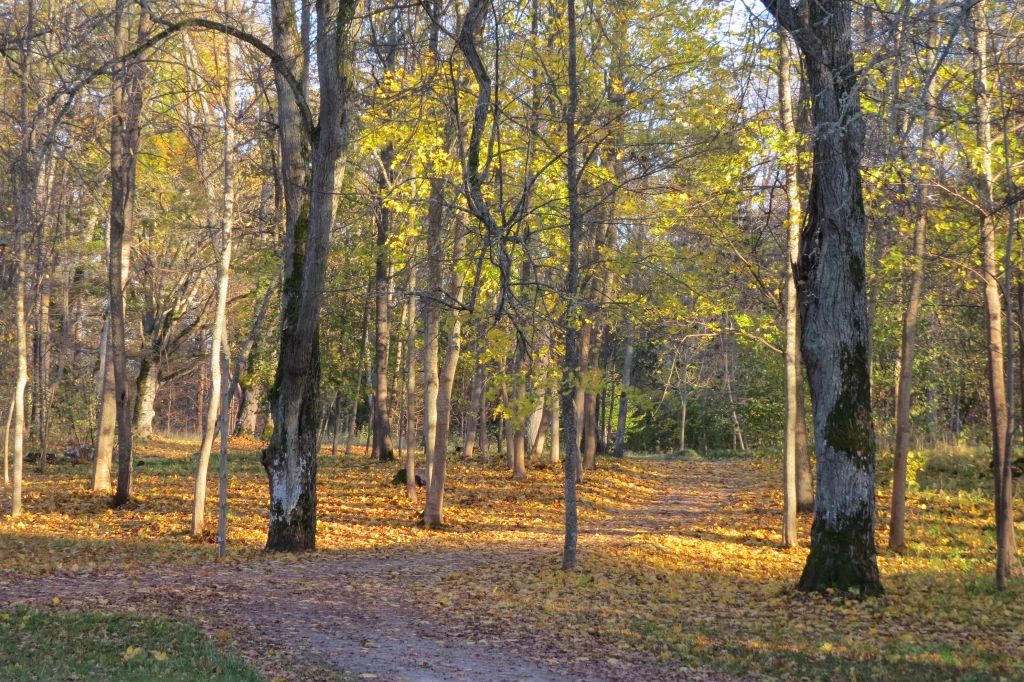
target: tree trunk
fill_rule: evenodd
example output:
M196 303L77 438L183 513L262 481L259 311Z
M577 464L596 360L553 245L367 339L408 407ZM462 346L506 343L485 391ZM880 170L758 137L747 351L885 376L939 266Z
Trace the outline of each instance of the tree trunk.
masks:
M380 153L382 168L379 173L376 203L376 249L374 286L375 300L375 402L372 449L371 456L381 461L391 461L395 459L389 418L390 410L388 379L388 366L390 343L390 307L391 301L390 260L388 246L392 211L385 202L385 193L389 191L392 180L391 166L394 153L389 144Z
M36 388L34 398L36 403L37 431L39 439L39 458L38 467L41 472L45 472L48 455L48 412L50 392L49 382L50 368L50 327L49 323L51 299L49 273L44 271L46 258L41 245L43 239L42 228L42 221L37 222L37 238L40 244L37 248L38 253L36 266L39 271L38 282L35 340L36 360Z
M257 422L259 412L261 392L257 384L253 383L247 386L242 387L234 432L235 436L247 435L251 436L256 434Z
M564 517L563 570L575 570L578 564L577 559L578 520L576 495L579 421L575 416L578 391L581 353L576 325L579 312L580 276L579 254L583 219L578 196L578 134L576 117L578 102L578 90L576 40L576 0L568 0L567 14L568 46L568 77L569 89L565 117L567 143L566 158L566 177L569 217L568 254L564 296L566 307L563 322L565 334L564 372L561 393L561 409L569 418L566 428L566 455L564 465Z
M972 47L974 54L974 88L977 119L976 140L980 153L976 182L981 214L979 221L984 299L987 323L989 392L989 402L992 433L997 557L995 581L997 590L1005 589L1007 580L1017 569L1012 507L1012 480L1008 448L1010 438L1005 369L1004 365L1003 324L997 261L994 209L994 182L991 121L991 94L989 89L988 38L986 3L982 0L971 10Z
M406 495L411 504L417 504L417 487L415 479L415 468L416 460L412 435L413 431L412 416L415 410L416 358L415 348L416 336L416 297L414 293L416 286L416 267L410 258L408 287L407 318L408 326L406 330L407 338L405 400L406 441L405 449Z
M783 545L787 547L796 547L799 543L797 535L798 488L797 455L797 431L800 412L798 403L800 382L797 295L794 271L800 252L800 229L802 217L796 168L796 131L792 100L790 43L788 34L780 26L779 33L779 81L780 115L783 131L786 136L785 148L786 186L788 209L786 222L787 244L784 308L785 328L785 396L784 473Z
M159 389L159 377L160 367L151 356L146 355L140 362L139 374L136 379L136 398L133 417L135 436L139 438L147 438L152 435L155 418L155 402L157 393Z
M10 455L9 451L11 426L14 416L16 399L12 393L12 399L9 407L4 434L4 485L10 484L10 472L9 467Z
M556 464L561 461L561 443L562 439L561 424L561 402L560 391L557 387L552 392L552 398L549 403L551 434L551 445L549 451L549 463Z
M437 430L437 400L439 388L439 371L438 367L440 324L440 310L438 301L442 291L442 274L441 270L443 255L441 239L442 235L444 202L444 183L439 177L430 180L431 189L428 207L427 260L428 279L427 286L430 293L424 303L423 384L423 434L426 475L428 487L433 476L434 452Z
M97 421L97 436L91 490L107 492L111 487L111 469L114 441L116 405L114 371L109 340L109 317L105 320L100 342L99 397L99 405Z
M125 290L127 286L134 210L137 162L140 140L145 66L137 56L122 62L113 82L113 104L110 153L111 183L109 267L108 271L110 335L108 340L114 372L118 462L117 486L113 500L114 506L121 506L128 502L132 493L132 476L133 414L127 363L125 312ZM129 11L130 3L126 0L118 0L115 19L115 55L127 53ZM148 31L148 10L140 8L136 33L141 41Z
M911 447L912 426L911 421L911 404L916 333L924 279L924 260L926 256L926 238L931 200L926 179L918 173L915 190L915 222L908 301L904 314L896 395L895 446L889 536L889 548L897 553L905 550L905 527L908 455ZM922 140L918 153L919 165L924 169L931 161L930 146L933 134L932 123L935 117L936 95L935 79L929 79L925 97L925 113L922 122ZM934 61L938 43L937 24L932 20L928 36L928 66ZM934 0L930 5L934 11Z
M352 85L353 46L350 34L355 10L355 0L317 0L317 36L316 42L320 97L317 129L311 155L308 199L297 189L290 202L299 201L299 210L290 213L285 247L280 352L271 398L275 427L267 448L263 451L262 462L267 472L271 499L267 549L282 551L301 551L315 548L317 494L316 490L320 389L319 323L323 295L330 234L335 215L335 194L342 178L337 175L338 162L348 150L348 100ZM294 56L294 8L283 0L274 0L272 7L277 51L290 58ZM281 94L289 89L278 82L280 137L289 157L302 156L303 145L288 143L287 136L299 122L294 102L288 105Z
M808 442L806 426L806 414L804 398L804 380L802 362L798 352L797 357L797 371L798 379L796 391L796 411L797 415L796 434L797 480L797 511L802 514L813 513L814 506L813 470Z
M764 0L767 7L798 42L808 73L814 122L813 165L808 217L801 240L801 255L796 274L802 327L801 346L809 377L814 413L818 481L810 551L798 588L809 591L857 589L864 596L883 592L877 565L874 536L875 514L875 443L871 412L865 267L865 220L860 180L860 164L865 130L859 103L852 47L851 0L826 0L808 5L806 13L796 11L787 1Z
M474 454L475 444L478 434L478 429L486 428L481 412L484 400L485 382L484 365L476 357L476 368L473 375L469 404L466 415L466 433L464 441L464 452L467 459L472 458Z
M227 358L226 319L232 250L232 235L234 219L234 195L235 189L234 166L235 127L233 120L235 113L235 85L232 79L232 49L229 41L225 46L224 75L225 80L223 106L227 114L223 120L224 144L222 163L223 168L219 234L211 236L211 241L218 246L217 281L216 297L209 363L211 380L208 405L196 475L191 531L193 538L202 537L205 525L205 508L209 462L215 435L220 430L222 440L219 467L221 477L221 504L227 506L223 493L226 483L226 468L228 428L227 416L230 411L230 400L235 390L224 390L222 383L231 381ZM224 551L222 534L218 534L220 553Z
M617 458L624 458L626 423L628 412L628 392L630 388L634 349L634 329L630 321L626 334L622 376L622 388L619 400L616 431L613 454Z

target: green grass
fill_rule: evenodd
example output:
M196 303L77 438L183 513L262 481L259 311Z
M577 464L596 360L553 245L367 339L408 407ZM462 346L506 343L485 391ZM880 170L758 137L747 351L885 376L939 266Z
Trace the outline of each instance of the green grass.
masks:
M201 680L252 681L264 680L260 674L236 657L220 651L212 641L193 626L158 617L88 612L76 612L18 607L0 613L0 679L12 681L87 680L177 680L192 682Z

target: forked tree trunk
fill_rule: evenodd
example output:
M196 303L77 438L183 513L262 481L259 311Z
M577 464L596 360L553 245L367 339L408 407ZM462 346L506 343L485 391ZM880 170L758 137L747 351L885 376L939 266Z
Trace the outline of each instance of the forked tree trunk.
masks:
M853 59L850 0L823 0L798 11L785 0L765 0L765 5L796 40L807 68L813 111L813 168L807 222L802 235L797 281L802 327L801 345L810 384L814 414L818 480L810 551L798 588L807 591L856 589L864 596L883 592L877 565L875 542L875 443L871 412L865 265L865 220L860 179L860 165L864 134Z
M125 314L125 290L127 286L134 208L137 162L141 129L141 116L145 68L140 58L136 56L123 62L114 79L110 154L111 172L110 243L108 278L111 359L114 371L118 464L117 485L113 501L114 506L123 506L132 496L133 416L127 360ZM118 0L115 21L115 54L120 55L127 53L129 12L130 3L126 0ZM141 7L137 23L137 34L140 40L146 35L149 21L147 8Z
M351 34L356 0L318 0L316 49L320 91L317 131L311 153L308 199L299 188L291 194L285 247L280 352L271 399L276 427L262 456L270 491L270 512L267 549L282 551L301 551L315 548L317 495L316 486L320 402L319 318L323 296L330 234L335 214L335 194L340 183L337 174L338 162L347 151L349 129L348 101L352 83L353 48ZM287 83L278 82L280 138L289 158L300 169L304 166L302 134L306 131L297 102ZM276 51L298 63L294 26L294 7L282 0L272 2ZM292 211L297 199L298 211Z

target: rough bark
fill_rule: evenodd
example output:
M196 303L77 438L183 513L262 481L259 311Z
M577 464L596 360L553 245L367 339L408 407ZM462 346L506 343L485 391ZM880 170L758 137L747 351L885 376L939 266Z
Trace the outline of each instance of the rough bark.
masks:
M282 551L301 551L315 548L317 494L316 490L317 456L319 450L320 400L319 317L322 304L330 234L334 221L336 189L340 185L337 168L348 147L348 101L353 82L353 49L351 33L356 4L354 0L316 0L318 34L316 43L320 96L317 132L312 143L308 200L298 190L290 199L300 203L297 212L290 209L285 249L280 350L271 400L275 426L269 443L262 455L270 490L270 512L267 549ZM282 0L272 2L275 42L285 46L277 52L294 57L294 8ZM285 129L299 136L297 106L283 103L282 92L288 90L278 83L278 90L282 151L287 147ZM288 157L302 156L302 143L290 147Z
M818 475L810 552L798 587L804 591L855 590L866 596L883 592L877 565L874 536L875 514L875 442L871 413L865 266L865 221L860 176L860 166L864 135L852 48L851 0L828 0L808 5L806 14L779 0L765 0L765 5L796 40L807 68L813 116L813 167L807 219L801 239L801 252L797 272L798 299L802 322L801 347L807 369L813 404Z
M127 362L125 311L125 290L127 286L134 212L137 160L140 141L145 66L138 55L123 61L114 79L110 153L111 183L109 268L108 273L110 334L108 340L114 372L118 465L117 484L113 502L114 506L121 506L128 502L132 493L133 408ZM127 52L129 12L130 3L126 0L118 0L115 18L115 53L120 56ZM140 8L136 31L140 40L146 35L149 23L147 9Z
M136 397L133 416L134 433L137 438L147 438L152 435L155 418L155 401L159 386L159 380L160 366L149 356L141 358L139 372L136 378Z
M578 564L577 555L578 522L576 493L579 419L575 418L579 382L580 350L577 327L579 314L580 272L579 255L583 217L580 209L578 191L578 142L577 115L578 97L576 15L576 0L568 0L567 14L568 44L568 70L569 90L565 118L567 144L566 153L566 177L569 219L568 253L564 294L566 307L563 322L565 337L564 370L560 399L562 412L569 417L566 426L566 454L564 462L564 535L562 570L575 570Z

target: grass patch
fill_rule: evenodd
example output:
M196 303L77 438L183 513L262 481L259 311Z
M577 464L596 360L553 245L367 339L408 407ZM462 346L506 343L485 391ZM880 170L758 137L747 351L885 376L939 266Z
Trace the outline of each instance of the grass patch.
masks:
M0 670L4 680L19 681L80 680L179 680L183 682L210 680L257 682L264 679L253 669L236 657L220 651L211 640L192 626L157 617L142 617L130 615L19 608L0 612Z

